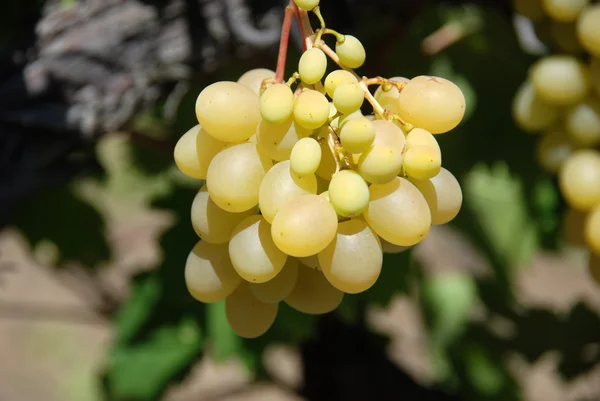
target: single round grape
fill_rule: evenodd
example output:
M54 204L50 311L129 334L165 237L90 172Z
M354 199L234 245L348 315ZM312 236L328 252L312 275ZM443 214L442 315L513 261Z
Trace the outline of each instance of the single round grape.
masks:
M410 249L412 247L406 246L400 246L392 244L388 242L381 238L380 237L380 242L382 246L383 253L388 254L397 254L402 253Z
M329 186L328 194L329 200L333 206L337 214L344 217L353 217L361 215L369 201L369 192L368 185L358 173L352 170L342 170L333 176Z
M431 222L436 225L445 224L449 222L455 218L461 209L463 199L462 190L459 183L452 173L442 167L437 175L427 180L410 180L423 195L429 207L431 214Z
M402 246L411 246L421 241L428 233L432 222L430 208L425 198L415 185L403 178L398 177L384 184L374 184L369 187L371 199L364 212L365 219L371 228L381 237L392 244Z
M302 176L298 175L290 169L290 161L283 161L272 167L266 174L260 186L259 193L259 207L264 218L271 224L275 216L282 207L292 200L308 194L316 194L317 190L317 185L316 178L313 174Z
M334 93L333 102L336 108L340 113L349 114L360 109L364 100L364 91L357 82L344 82L339 84Z
M595 93L596 96L600 96L600 58L592 58L591 62L590 63L590 70L592 85L594 89Z
M513 0L513 4L515 9L517 13L533 21L539 20L545 17L545 13L542 5L541 0Z
M284 300L289 306L303 313L310 314L323 314L328 313L334 310L339 306L343 299L344 293L330 284L321 271L316 270L304 266L300 266L295 287L289 295Z
M551 173L558 173L559 169L575 149L564 130L560 128L555 128L546 132L536 143L536 157L539 164L546 170Z
M560 113L559 107L543 101L537 93L533 85L530 81L525 81L518 89L513 100L512 109L513 118L522 129L528 132L537 132L548 128L558 120Z
M330 181L332 177L336 170L336 165L334 157L330 149L326 140L322 140L319 145L321 149L321 160L315 174L323 180Z
M594 147L600 144L600 102L596 97L591 97L569 108L565 116L565 128L571 139L577 144L586 147Z
M347 221L339 223L336 238L322 251L318 255L319 263L326 278L334 287L346 293L354 294L366 291L377 281L381 271L383 260L382 248L378 237L362 219L352 219Z
M255 132L260 119L259 102L258 96L251 89L236 82L220 81L207 86L198 96L195 107L197 119L201 126L213 137L224 142L239 142L244 141L251 137Z
M551 21L549 28L551 37L554 43L559 50L563 52L576 54L581 53L583 49L577 35L576 26L573 22L568 23L564 23L553 21Z
M321 0L294 0L294 1L298 7L304 10L309 11L313 10L313 9L319 5L320 1Z
M298 140L311 134L313 132L300 126L293 121L293 116L281 124L272 124L264 120L260 121L257 131L257 142L268 157L276 161L281 161L289 159L294 145L298 142Z
M590 258L588 265L588 271L590 276L594 283L600 286L600 256L591 253Z
M302 92L296 99L293 112L295 122L307 129L315 129L321 127L328 120L330 108L329 103L325 96L317 91L308 89Z
M281 83L269 86L260 96L259 103L260 113L263 121L266 121L273 124L281 124L287 121L292 114L294 103L294 96L292 91L288 85Z
M405 171L408 176L418 180L426 180L435 176L440 172L441 164L441 152L437 149L433 147L425 145L418 145L410 148L405 152L403 163Z
M198 124L186 132L178 141L174 150L174 159L179 170L184 174L190 177L198 179L205 179L208 167L211 161L216 154L228 145L226 142L219 141L211 136L204 130Z
M543 101L561 106L566 106L574 104L584 99L589 92L591 86L589 72L586 66L574 56L566 55L551 55L544 58L534 64L531 70L530 76L536 92Z
M248 143L242 143L227 148L218 153L213 159L208 168L206 184L210 197L220 208L230 212L242 212L255 207L258 203L259 190L261 182L266 173L272 167L272 161L263 153L258 144Z
M298 257L304 257L316 254L325 248L335 236L337 225L337 215L332 205L318 195L308 194L292 200L285 204L274 217L271 230L273 239L278 248L288 255Z
M355 119L361 118L364 117L361 110L360 109L348 114L344 114L340 115L337 119L337 123L336 124L339 130L343 129L344 126L349 122Z
M433 134L426 130L421 128L415 128L409 132L406 137L406 148L409 149L416 146L428 146L436 149L441 152L439 145Z
M577 34L584 48L596 57L600 57L600 4L596 3L585 8L579 17L577 23Z
M325 191L319 194L319 196L326 200L327 202L331 202L330 197L328 189L327 191Z
M280 272L272 279L263 283L250 283L250 288L254 296L259 300L266 303L277 303L281 301L290 294L294 287L298 276L299 263L298 258L288 257L284 266Z
M290 156L290 167L294 173L295 173L299 176L313 175L317 170L321 162L322 152L320 144L314 138L301 138L293 147Z
M200 240L194 247L188 256L185 267L185 280L187 288L191 295L200 302L209 303L220 301L226 297L234 291L242 281L241 277L236 273L229 258L228 247L226 244L215 245Z
M564 163L559 173L559 184L561 192L569 205L578 210L584 211L588 210L600 201L600 153L595 150L578 150L573 153Z
M397 125L390 121L384 120L373 120L372 123L375 129L376 133L376 137L374 143L380 144L384 144L400 151L403 152L406 146L406 138L403 132Z
M382 86L379 86L376 90L374 94L375 98L383 108L388 110L395 114L399 114L399 106L398 99L400 95L400 92L397 87L393 86L390 90L384 91ZM401 83L404 82L408 82L410 79L403 77L393 77L389 79Z
M562 22L570 22L575 21L584 8L589 4L589 0L542 0L542 4L546 13L554 20Z
M340 142L344 149L349 152L355 154L361 153L369 149L369 148L374 142L376 133L374 124L370 120L365 117L360 117L348 121L340 132Z
M388 182L398 175L402 169L403 159L403 153L405 145L405 137L402 131L395 125L389 121L381 120L377 120L372 122L376 131L376 135L372 147L362 153L358 162L358 171L363 178L370 183L381 184Z
M275 72L269 69L263 68L257 68L248 71L243 74L236 82L240 84L249 88L258 95L260 95L260 91L263 80L269 78L275 78Z
M348 71L340 69L333 71L326 76L324 85L327 94L332 100L336 89L341 83L346 82L354 82L359 83L355 75Z
M562 223L562 235L566 243L573 246L582 247L586 247L585 232L585 222L587 215L587 213L568 208L563 216Z
M302 82L309 84L314 84L321 81L326 71L327 65L327 58L324 52L318 48L312 48L305 51L300 58L298 68L298 72L300 75Z
M590 211L585 218L584 229L584 235L586 243L589 249L595 254L600 254L600 205L595 205Z
M344 40L341 42L336 42L335 50L341 62L346 66L350 68L359 68L364 64L366 57L366 52L361 42L355 37L351 35L344 35Z
M249 283L242 283L232 294L228 296L225 302L225 313L228 323L236 334L241 337L248 338L256 338L267 332L274 322L276 318L278 310L278 303L266 303L258 300L253 294L249 287Z
M229 243L229 254L232 263L236 271L241 277L247 281L257 283L262 283L271 280L281 271L287 259L287 255L280 251L274 243L271 236L271 225L260 215L246 217L235 229Z
M317 270L321 270L318 260L318 255L317 254L306 257L297 258L300 263L304 266Z
M415 126L423 128L434 134L440 134L450 131L460 123L465 113L465 98L460 88L450 81L443 78L430 76L417 76L409 81L400 93L398 100L400 115L404 120Z

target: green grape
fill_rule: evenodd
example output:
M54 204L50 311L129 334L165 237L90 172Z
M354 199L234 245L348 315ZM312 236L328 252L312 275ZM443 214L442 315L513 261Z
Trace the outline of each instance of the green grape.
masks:
M420 128L415 128L406 135L406 148L409 149L416 146L428 146L438 150L441 155L441 150L435 136L428 131L424 129Z
M371 229L363 219L352 219L338 224L337 237L322 251L317 256L325 278L336 288L346 293L354 294L366 291L377 281L381 271L383 260L382 248L378 237Z
M200 240L194 247L188 256L185 267L185 280L187 288L191 295L200 302L209 303L220 301L232 293L242 281L241 277L236 273L229 258L228 249L226 244L215 245Z
M436 225L445 224L449 222L455 218L461 209L463 199L462 190L458 181L447 169L441 168L437 175L427 180L410 180L423 195L429 207L431 214L431 222Z
M335 236L337 225L337 215L332 205L318 195L308 194L299 197L290 201L283 206L274 217L271 230L273 239L278 248L288 255L298 257L304 257L316 254L325 248Z
M290 156L290 167L296 174L300 176L313 175L317 170L321 162L322 152L320 145L314 138L302 138L293 146Z
M568 208L563 216L562 223L562 235L566 243L578 247L586 247L585 232L585 222L587 217L587 213Z
M323 314L328 313L334 310L339 306L343 299L344 293L331 285L321 271L302 266L300 266L295 287L289 295L284 300L289 306L301 312L308 314Z
M564 163L559 173L559 186L562 194L567 202L572 208L583 211L588 210L600 201L600 153L595 150L578 150L573 153Z
M309 89L303 91L296 99L293 112L295 122L307 129L315 129L320 127L327 122L329 115L330 108L329 103L325 96L317 91Z
M269 86L260 96L260 102L259 103L262 120L274 124L281 124L287 121L292 114L294 103L294 96L292 91L288 85L281 83Z
M313 132L305 129L294 122L291 116L288 120L281 124L272 124L264 120L260 121L256 134L257 142L268 157L276 161L282 161L290 158L291 151L300 138L310 135Z
M225 313L228 323L236 334L241 337L248 338L255 338L265 334L273 324L276 318L278 311L278 303L267 303L259 301L253 294L249 287L249 283L242 283L232 294L228 296L225 302Z
M294 3L300 8L307 11L311 11L312 10L319 5L320 0L294 0Z
M553 55L545 57L536 63L531 67L530 77L536 92L543 101L561 106L566 106L574 104L584 99L589 92L591 84L589 71L585 65L574 56L566 55Z
M398 177L384 184L374 184L370 186L370 201L364 212L365 219L371 228L381 237L392 244L402 246L411 246L425 238L430 228L432 219L429 206L423 195L414 184L403 178Z
M336 170L336 165L334 157L330 149L326 140L322 140L319 144L321 149L321 160L315 174L323 180L327 181L327 186L332 177Z
M278 163L267 172L260 186L259 193L259 207L264 218L270 223L281 208L292 200L307 194L316 194L317 190L317 185L316 178L313 174L302 176L298 175L290 169L290 160Z
M544 10L542 6L541 0L513 0L513 4L515 9L517 13L533 21L539 20L544 18L545 14Z
M302 82L309 84L314 84L321 81L326 71L327 65L327 58L324 52L318 48L312 48L305 51L300 58L299 62L298 69Z
M590 64L590 72L592 84L596 96L600 96L600 58L592 58Z
M560 168L574 150L574 146L569 139L563 129L559 128L555 128L546 132L536 144L536 157L539 164L547 171L551 173L558 173Z
M267 222L265 218L259 215L254 215L246 218L237 226L232 234L229 244L229 255L234 268L241 277L247 281L257 283L264 283L274 278L282 269L286 261L287 255L278 249L274 243L271 236L271 225Z
M355 37L351 35L344 35L344 40L336 42L335 50L341 62L346 66L350 68L358 68L362 66L366 58L366 52L361 42Z
M347 122L341 130L340 133L340 140L341 144L346 151L354 154L358 154L368 150L373 143L374 142L376 133L374 124L370 120L365 117L358 117Z
M600 4L596 3L585 8L582 12L577 22L577 31L578 37L584 48L596 57L600 57Z
M591 97L572 107L568 110L565 116L565 128L571 139L577 144L586 147L594 147L600 144L600 102L596 97Z
M344 217L353 217L361 215L369 201L369 192L368 185L358 173L352 170L342 170L333 176L328 191L329 199L337 214Z
M558 49L564 52L571 53L580 53L583 49L577 37L576 26L574 23L563 23L552 21L549 27L551 38Z
M595 254L600 254L600 205L595 205L590 211L585 218L584 225L584 236L586 244L591 251Z
M269 69L263 68L258 68L247 71L236 81L240 84L249 88L258 95L260 95L260 90L264 79L271 78L275 78L275 72Z
M174 150L174 159L179 170L184 174L190 177L198 179L205 179L208 166L215 155L220 151L227 146L226 142L219 141L211 136L204 130L198 124L186 132L178 141Z
M394 124L389 121L381 120L372 121L376 131L375 139L371 148L361 154L358 163L358 171L363 178L370 183L379 184L383 184L392 180L399 174L402 169L403 159L403 153L405 146L405 137L402 131Z
M236 226L246 218L256 213L256 209L253 208L241 213L234 213L228 212L220 208L213 202L208 193L206 185L203 185L193 200L191 208L191 219L193 227L198 236L204 241L215 244L223 244L229 241Z
M595 284L600 286L600 256L591 253L590 258L588 265L588 271L591 278L594 282Z
M560 113L559 107L543 101L537 93L533 85L530 81L525 81L518 89L513 100L512 109L513 116L518 125L524 130L528 132L537 132L548 128L558 120Z
M339 84L334 93L333 102L338 111L343 114L350 114L360 109L364 100L364 91L357 82L343 82Z
M326 200L327 202L331 202L330 195L328 190L319 194L319 196Z
M259 102L258 96L249 88L236 82L220 81L207 86L198 96L195 107L197 119L201 126L213 137L224 142L239 142L244 141L251 137L255 132L260 119Z
M406 246L400 246L392 244L388 242L381 238L380 237L380 242L382 246L383 253L386 254L397 254L402 253L410 249L412 247Z
M342 114L342 115L338 117L337 126L339 130L343 129L344 126L349 122L355 119L361 118L364 117L361 110L360 109L348 114Z
M562 22L571 22L575 21L584 8L589 4L589 0L542 0L542 4L545 11L552 19Z
M404 155L403 164L406 174L410 177L419 180L426 180L435 176L440 172L441 164L441 152L437 149L431 146L423 145L417 145L408 149Z
M318 260L318 255L317 254L306 257L297 258L300 263L304 266L317 270L321 270Z
M290 294L294 287L297 279L299 267L298 258L288 257L284 266L280 272L271 280L263 283L250 283L249 287L255 297L259 300L266 303L277 303L281 301Z
M272 165L272 161L262 151L258 144L248 143L242 143L227 148L218 153L213 159L208 168L206 183L210 197L220 208L230 212L242 212L257 206L260 185L263 178Z
M409 81L400 93L399 100L399 114L402 119L415 126L423 128L434 134L440 134L450 131L460 123L465 113L465 98L460 89L452 82L440 77L424 76L417 76Z
M336 89L341 83L346 82L358 82L358 81L355 75L348 71L340 69L333 71L326 76L324 85L327 94L332 100Z
M375 98L383 108L388 110L395 114L399 114L399 106L398 99L400 95L398 88L394 86L388 91L384 91L382 86L379 86L376 90L374 94ZM409 81L409 79L404 77L393 77L389 79L401 83Z

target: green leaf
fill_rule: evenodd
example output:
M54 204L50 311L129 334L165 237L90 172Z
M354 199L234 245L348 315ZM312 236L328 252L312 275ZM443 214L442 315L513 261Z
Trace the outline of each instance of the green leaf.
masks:
M232 330L227 320L225 312L225 300L218 302L206 305L207 313L207 332L210 342L211 356L220 361L226 360L232 356L239 355L243 346L241 338Z

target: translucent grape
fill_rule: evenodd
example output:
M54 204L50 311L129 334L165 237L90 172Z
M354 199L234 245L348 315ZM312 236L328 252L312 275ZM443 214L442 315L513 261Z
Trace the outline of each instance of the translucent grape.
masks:
M572 153L574 149L573 145L562 128L554 128L545 133L536 144L536 157L539 164L547 171L553 173L557 173L562 165Z
M304 266L317 270L321 270L318 260L318 255L317 254L306 257L297 258L300 263Z
M371 228L381 237L394 245L411 246L421 241L428 234L431 224L431 214L429 206L422 193L409 181L399 176L384 184L374 184L369 187L371 199L364 213L364 217Z
M387 109L396 114L399 114L399 105L398 101L400 94L398 88L394 86L388 91L384 91L382 86L379 86L376 90L374 94L375 98L383 108ZM389 79L400 83L409 81L409 79L404 77L393 77Z
M196 115L199 123L211 136L225 142L238 142L245 141L253 135L260 120L259 101L258 96L251 89L236 82L220 81L207 86L199 95L196 101Z
M304 257L316 254L325 248L335 236L337 225L337 215L331 204L317 195L310 194L299 197L286 203L275 216L272 223L272 236L277 247L290 256Z
M336 42L335 50L341 62L346 66L350 68L359 68L365 62L366 56L365 50L361 42L355 37L351 35L344 35L344 42Z
M361 154L358 164L358 171L365 180L372 183L382 184L391 180L399 174L402 168L403 158L403 153L406 140L404 134L396 125L389 121L381 120L372 121L376 131L375 139L372 147Z
M596 283L594 284L600 285L600 256L593 254L591 256L590 254L590 259L588 265L588 271L592 280Z
M370 288L377 280L381 271L383 260L382 248L378 237L362 219L353 219L339 223L336 238L322 251L318 255L319 263L326 278L333 286L344 292L353 294L362 292Z
M232 294L228 296L225 302L225 313L228 323L236 334L241 337L248 338L256 338L267 332L274 322L276 318L278 310L278 303L267 303L259 301L253 294L250 289L248 283L242 283Z
M543 101L561 106L574 104L584 99L589 92L591 86L589 72L586 66L574 56L566 55L552 55L543 58L534 64L531 70L530 77L536 92Z
M412 247L406 246L400 246L392 244L380 238L380 242L382 246L383 253L392 254L397 254L402 253L406 251Z
M313 10L313 9L319 5L320 1L321 0L294 0L294 1L298 7L304 10L309 11Z
M328 192L330 201L338 215L345 217L353 217L361 215L369 201L369 190L367 184L361 176L356 172L352 170L342 170L333 176L329 186Z
M563 22L570 22L575 21L583 9L589 4L589 0L541 0L545 11L552 19Z
M312 138L302 138L293 146L290 156L290 167L297 175L302 176L311 175L316 172L320 164L322 156L322 152L319 142Z
M569 108L565 116L565 127L570 137L576 144L588 147L594 147L600 144L600 102L596 97L591 97Z
M423 195L429 207L431 214L431 222L436 225L445 224L449 222L455 218L461 209L463 199L462 190L458 181L447 169L441 168L438 174L434 177L427 180L410 180Z
M321 271L301 266L299 269L296 284L293 290L284 300L291 307L301 312L308 314L324 314L333 311L339 306L343 299L344 293L331 285Z
M569 244L575 246L582 247L586 246L585 233L585 222L587 215L587 213L568 208L563 216L562 225L562 234L565 241Z
M269 69L263 68L256 68L258 69L253 69L246 72L238 79L238 83L249 88L258 95L260 95L260 90L263 80L269 78L275 78L275 72Z
M180 171L188 176L198 179L205 179L208 167L213 157L220 151L227 146L226 142L219 141L211 136L204 130L198 124L186 132L178 141L174 150L174 158L177 166Z
M259 107L262 120L274 124L281 124L287 121L292 114L294 103L294 96L292 91L288 85L281 83L269 86L260 96Z
M333 102L338 111L343 114L349 114L360 109L364 100L364 91L357 82L343 82L339 84L334 93Z
M308 194L316 194L317 190L317 185L316 178L313 174L302 176L298 175L290 169L290 161L284 161L277 164L270 169L265 176L260 186L259 193L259 206L262 214L267 221L271 223L274 217L282 207L292 200Z
M337 126L340 130L349 122L355 119L358 119L364 117L360 109L355 111L349 114L344 114L338 117L337 120Z
M584 229L585 242L591 251L596 254L600 254L600 205L595 205L590 211L585 218Z
M297 143L300 138L310 135L312 131L303 128L293 122L293 117L290 117L287 121L281 124L272 124L262 120L259 124L257 131L257 141L268 157L276 161L282 161L290 158L292 148Z
M314 84L321 81L326 71L327 65L327 58L324 52L318 48L311 48L304 52L300 58L298 69L302 82L309 84Z
M243 279L236 273L229 258L228 249L226 244L217 245L208 243L200 240L194 247L188 256L185 267L185 281L188 290L193 297L201 302L208 303L216 302L223 299L234 291Z
M317 91L308 89L302 92L296 99L293 113L295 122L307 129L316 129L323 125L328 120L330 108L329 103L325 96Z
M571 155L564 163L559 173L559 184L561 192L569 205L575 209L584 211L588 210L600 201L600 153L594 150L578 150Z
M331 202L330 197L328 189L327 191L325 191L319 194L319 196L326 200L327 202Z
M340 140L341 144L346 151L354 154L361 153L369 148L373 144L375 137L375 127L371 121L364 117L360 117L347 122L340 132Z
M279 274L269 281L262 283L250 283L250 288L255 297L259 300L266 303L276 303L281 301L290 294L294 287L298 276L299 263L297 258L288 257L286 262Z
M577 22L577 34L584 48L597 57L600 57L600 4L594 4L585 8L582 12Z
M266 173L272 167L272 162L263 152L257 144L249 143L242 143L226 148L215 156L209 166L207 174L207 188L211 198L220 208L230 212L242 212L255 207L258 203L259 190L261 182Z
M513 0L514 7L518 14L530 19L533 21L542 19L545 15L545 13L540 0Z
M324 85L326 92L329 97L333 99L334 93L339 84L343 82L358 82L358 81L355 75L348 71L340 69L333 71L326 76Z
M516 93L512 105L512 113L515 120L522 129L529 132L535 132L549 128L553 124L558 120L560 113L559 107L543 101L537 93L532 83L526 80L519 88Z
M321 160L318 168L315 174L323 180L330 181L336 169L336 165L335 160L326 140L320 141L321 155Z
M437 150L441 152L439 145L433 134L426 130L421 128L415 128L409 132L406 137L406 148L409 149L416 146L427 146L432 147Z
M440 77L424 76L417 76L409 81L400 93L399 100L399 116L411 124L425 129L434 134L440 134L450 131L460 123L465 113L465 99L461 90L452 82Z
M420 180L426 180L435 176L440 172L441 164L441 152L437 149L431 146L423 145L419 145L409 148L405 153L403 162L406 174L410 177Z

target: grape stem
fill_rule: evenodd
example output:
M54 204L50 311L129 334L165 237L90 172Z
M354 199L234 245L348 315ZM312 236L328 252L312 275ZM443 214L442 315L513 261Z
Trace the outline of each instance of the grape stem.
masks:
M275 82L279 83L283 82L287 57L287 53L290 34L293 17L297 10L293 1L294 0L290 0L289 4L285 9L285 13L281 31L279 50L277 62L275 78Z
M336 169L335 170L334 175L338 173L340 171L341 167L338 150L339 150L339 145L336 140L334 130L330 127L328 127L327 142L330 150L332 154L336 165Z

